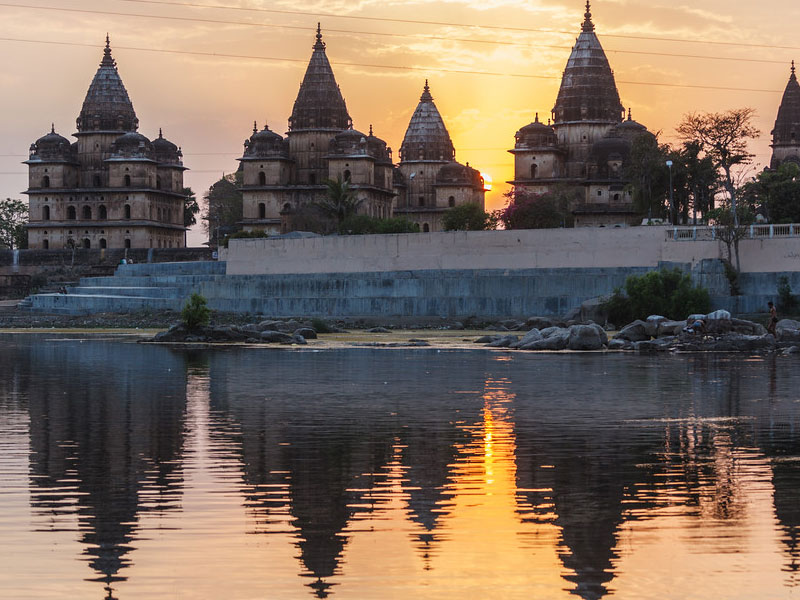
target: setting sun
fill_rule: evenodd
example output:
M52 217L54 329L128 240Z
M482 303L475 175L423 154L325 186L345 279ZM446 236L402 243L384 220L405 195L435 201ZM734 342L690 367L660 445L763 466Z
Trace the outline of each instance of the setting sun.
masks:
M492 189L492 177L487 173L485 173L481 172L481 175L484 181L484 190L487 191L491 191Z

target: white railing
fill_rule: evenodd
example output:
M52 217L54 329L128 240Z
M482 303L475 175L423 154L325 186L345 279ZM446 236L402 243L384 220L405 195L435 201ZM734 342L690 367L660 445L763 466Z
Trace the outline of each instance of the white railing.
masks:
M715 226L678 226L666 228L666 241L712 241L720 239L718 233L719 228ZM747 227L744 239L765 239L791 237L800 237L800 224L773 224L757 225L753 224Z

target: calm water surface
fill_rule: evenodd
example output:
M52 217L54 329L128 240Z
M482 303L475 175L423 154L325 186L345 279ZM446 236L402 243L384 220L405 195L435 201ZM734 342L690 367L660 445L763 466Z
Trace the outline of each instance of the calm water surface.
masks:
M800 361L787 357L568 355L463 351L360 349L325 350L242 349L186 351L114 340L77 340L48 335L0 335L0 597L12 599L425 598L800 598Z

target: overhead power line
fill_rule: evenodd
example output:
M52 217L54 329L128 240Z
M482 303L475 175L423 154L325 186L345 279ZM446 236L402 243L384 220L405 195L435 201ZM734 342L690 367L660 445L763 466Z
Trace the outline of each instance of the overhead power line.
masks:
M309 11L247 7L240 7L188 2L171 2L164 0L116 0L128 3L224 10L248 12L296 15L395 23L416 24L502 31L509 31L554 34L575 35L576 31L503 26L449 22L356 15L347 15L314 11ZM690 38L681 38L619 34L603 34L603 37L626 39L661 41L681 43L696 43L754 48L786 49L799 50L799 46L786 46L771 44L759 44Z
M296 30L307 32L309 28L304 26L244 21L236 21L195 17L147 14L47 6L36 6L6 3L0 3L0 7L100 15L129 17L160 20L192 22L250 27ZM421 40L420 39L439 41L539 49L571 50L571 46L538 43L534 44L499 40L484 40L472 38L461 38L423 34L407 34L327 28L327 32L339 33L349 35L364 35ZM700 60L711 60L773 64L786 64L785 60L731 57L651 51L616 49L606 49L608 53L657 56L673 58L684 58ZM203 6L191 4L178 4L153 0L117 0L181 6ZM261 9L243 9L239 6L231 9L261 11ZM267 9L262 9L268 12L287 12ZM302 12L307 16L313 16L312 13ZM524 30L534 32L540 30ZM287 11L291 13L298 11Z

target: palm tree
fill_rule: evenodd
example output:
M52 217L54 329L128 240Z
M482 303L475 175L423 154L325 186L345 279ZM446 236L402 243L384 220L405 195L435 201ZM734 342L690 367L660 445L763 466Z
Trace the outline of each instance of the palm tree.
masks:
M357 199L355 191L351 188L348 180L343 180L339 177L335 180L331 179L327 179L325 183L327 187L327 198L316 203L319 209L327 216L335 220L339 224L349 217L356 214L358 208L361 204L362 200Z

